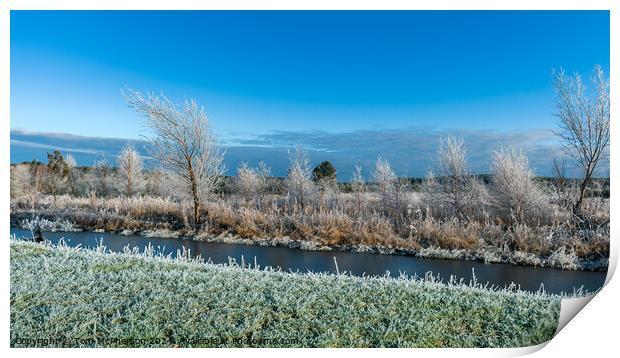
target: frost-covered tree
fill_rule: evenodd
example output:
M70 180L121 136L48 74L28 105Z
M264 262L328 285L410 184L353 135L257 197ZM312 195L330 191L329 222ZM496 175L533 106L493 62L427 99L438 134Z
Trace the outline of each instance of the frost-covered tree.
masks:
M353 173L351 183L351 188L354 198L357 212L360 213L365 202L365 198L366 184L364 178L362 174L362 167L356 164Z
M323 161L313 169L311 178L318 190L318 200L322 208L336 206L338 199L338 195L339 189L337 183L337 175L336 170L332 163L328 161Z
M372 174L373 181L377 184L379 194L382 200L387 200L390 189L390 187L397 178L388 161L379 156L376 162Z
M21 165L11 166L10 175L10 195L11 199L27 196L30 191L32 187L32 180L31 169L30 165L24 164L19 164Z
M46 184L45 184L48 171L46 166L39 164L33 164L31 168L31 179L32 187L29 193L29 198L31 206L32 213L34 214L42 194L44 193Z
M169 171L163 171L155 169L151 169L143 172L144 190L145 195L175 200L176 201L182 201L187 200L188 197L184 187L184 180L173 173Z
M262 161L260 161L257 168L255 169L257 173L261 179L261 184L259 192L262 195L266 194L270 190L272 185L271 168L267 164Z
M67 167L67 188L69 193L74 196L82 196L86 194L87 189L87 185L83 179L81 171L77 166L77 162L72 154L66 154L65 160Z
M145 181L145 191L146 195L158 197L163 197L162 192L162 172L158 170L151 170L144 173Z
M579 188L574 184L575 182L567 178L566 173L566 167L567 159L563 157L554 156L552 165L553 181L552 189L558 203L562 208L567 209L573 208L576 199L577 199Z
M593 90L588 93L579 73L568 77L562 69L555 75L554 82L557 102L556 104L557 110L556 114L559 119L559 129L556 133L560 138L566 153L574 159L582 169L582 177L579 187L579 191L573 206L574 214L580 214L581 208L586 190L602 159L608 156L608 150L610 138L610 114L609 81L601 67L597 65L594 71L593 82Z
M408 196L407 191L407 183L403 180L397 177L397 176L386 159L379 157L375 163L372 173L372 178L378 188L378 192L383 209L387 212L391 212L394 214L400 214L406 209Z
M65 162L69 170L77 167L77 162L72 154L67 154L65 158Z
M463 139L449 135L441 139L439 149L437 154L438 160L438 176L429 170L423 187L424 199L429 207L440 207L447 211L448 215L460 216L464 215L476 206L484 205L483 187L470 172L466 156L467 151Z
M44 191L45 187L45 179L47 171L47 167L39 164L21 164L11 168L10 179L10 192L11 198L15 198L22 197L26 199L31 209L32 213L35 211L41 195Z
M252 168L247 165L244 161L237 170L237 176L235 180L236 187L238 192L247 199L252 199L259 189L261 185L261 179L256 171Z
M258 168L251 168L244 161L237 171L237 176L235 180L235 184L239 193L249 200L254 199L260 199L266 192L268 188L268 182L270 174L270 169L262 162L260 162Z
M312 199L315 193L315 186L311 179L311 175L310 162L308 152L304 149L302 145L298 145L293 149L289 151L289 159L290 165L286 181L286 186L288 191L291 196L301 208L304 208Z
M542 192L534 180L534 174L529 165L528 160L522 150L512 147L507 147L494 152L491 166L492 184L491 186L494 197L494 203L504 217L512 217L521 222L531 218L542 206L544 199Z
M65 192L67 188L67 180L70 169L64 157L60 151L56 150L51 153L47 153L48 162L47 165L47 170L45 173L45 185L48 193L53 196L54 204L56 203L56 196Z
M182 104L175 104L163 95L159 96L149 93L145 95L136 91L129 91L124 94L129 106L146 117L146 125L154 134L148 138L151 145L151 155L161 162L162 167L176 176L193 204L193 217L195 226L199 226L201 221L200 216L201 202L207 200L208 196L221 183L225 169L223 163L224 153L220 150L215 137L212 132L210 122L203 108L193 99L188 99Z
M187 187L186 180L180 176L172 172L168 171L163 171L160 179L161 183L160 192L162 197L170 198L174 200L183 202L188 199L187 191ZM193 214L193 203L191 209L190 216L194 215Z
M108 161L104 158L103 158L96 161L86 174L86 180L88 184L90 193L100 197L108 197L114 195L116 191L116 176Z
M138 152L131 145L127 145L119 154L117 159L118 163L120 184L121 192L128 197L136 195L142 190L144 186L142 172L142 159Z

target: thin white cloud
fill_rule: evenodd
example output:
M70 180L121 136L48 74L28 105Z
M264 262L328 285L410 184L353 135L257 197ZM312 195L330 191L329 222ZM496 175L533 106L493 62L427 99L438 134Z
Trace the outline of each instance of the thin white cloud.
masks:
M10 143L13 147L13 145L31 148L37 148L49 150L58 150L62 152L71 152L89 154L97 155L100 154L104 154L100 151L90 149L76 148L64 147L55 145L45 144L33 142L11 139Z
M345 132L307 131L276 131L251 137L245 136L227 141L224 146L227 150L225 161L229 174L233 175L243 161L255 166L260 160L271 166L273 175L286 176L288 164L287 149L301 142L308 148L313 165L328 159L336 166L340 178L347 181L356 164L361 164L367 174L379 155L386 158L398 174L404 176L423 177L428 169L436 165L436 155L440 138L448 132L427 128L379 129ZM468 157L473 173L488 173L493 150L505 146L514 146L522 148L528 157L532 167L538 175L550 175L553 156L561 152L558 141L551 130L512 131L508 132L454 129L449 132L465 139ZM114 157L128 143L132 144L148 159L148 143L144 141L113 138L83 137L78 135L59 133L46 133L23 130L11 130L11 160L19 161L36 159L45 160L45 151L55 150L76 153L76 159L89 166L96 157Z

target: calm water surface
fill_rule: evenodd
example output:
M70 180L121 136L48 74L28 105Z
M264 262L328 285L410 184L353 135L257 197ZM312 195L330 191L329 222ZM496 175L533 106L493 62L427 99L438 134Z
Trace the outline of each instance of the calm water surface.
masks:
M347 271L354 275L382 275L389 271L392 276L397 276L402 272L408 275L424 276L428 272L447 280L452 276L470 281L473 271L479 282L502 287L514 283L524 290L537 291L543 285L546 291L554 293L568 292L572 293L574 289L582 287L588 291L594 291L602 286L606 277L606 272L571 271L547 268L540 268L502 264L488 264L472 261L417 258L410 256L384 255L328 251L307 251L282 247L266 247L236 244L211 243L187 240L150 238L137 235L126 236L118 234L86 232L56 233L47 232L43 236L55 244L63 237L69 246L96 247L101 239L109 251L121 252L125 246L136 247L142 250L150 244L164 254L175 254L178 249L187 248L194 257L198 255L217 263L228 263L229 257L241 262L242 255L246 263L253 263L255 258L257 263L262 266L270 266L293 271L336 272L334 261L335 256L340 272ZM19 237L31 237L30 231L11 227L11 234L15 234Z

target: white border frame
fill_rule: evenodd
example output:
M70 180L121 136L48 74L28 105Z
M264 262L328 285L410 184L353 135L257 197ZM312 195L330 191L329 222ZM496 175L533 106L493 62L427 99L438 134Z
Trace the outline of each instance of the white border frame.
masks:
M197 3L190 0L134 0L99 0L95 1L63 0L56 1L44 0L0 0L0 116L3 129L0 133L0 141L3 146L0 154L4 166L0 191L3 202L1 217L5 218L3 231L8 233L9 202L10 97L10 10L43 10L66 9L95 10L133 10L137 9L172 10L210 9L214 10L235 9L258 10L282 9L291 10L340 10L344 9L383 10L415 9L420 10L544 10L553 9L576 10L610 10L611 37L610 50L610 83L616 84L617 74L614 70L618 60L618 1L602 0L571 0L561 1L537 0L505 1L473 0L399 1L395 0L371 1L306 0L293 2L281 0L247 1L235 0L226 2L218 1ZM547 344L531 347L512 349L437 349L427 350L391 349L387 354L401 356L416 354L444 356L457 354L467 356L512 356L532 353L548 345L538 355L548 356L567 355L602 356L616 348L616 335L618 311L616 305L620 300L620 286L617 279L607 285L599 295L591 299L564 300L562 304L562 319L571 318L592 299L592 303ZM149 355L164 356L181 353L192 356L266 353L272 356L288 356L292 353L300 357L308 357L317 353L306 349L221 349L215 350L185 349L181 351L168 349L148 350ZM10 280L8 240L0 251L4 267L1 277L5 300L0 311L4 320L1 330L4 341L0 343L8 355L10 339L9 294ZM110 352L100 349L86 351L82 349L11 349L11 355L81 356L85 354L106 357ZM611 252L609 272L607 282L611 279L617 265L618 253L618 227L613 224L619 208L616 191L611 190ZM320 353L331 355L362 354L380 353L373 350L343 350L325 349ZM610 161L611 187L616 188L618 171L615 161ZM616 113L619 107L614 96L615 87L611 86L611 112ZM611 153L614 160L618 152L618 142L611 136ZM114 351L123 354L147 353L145 349L131 350L121 349ZM612 119L611 130L613 134L616 126Z

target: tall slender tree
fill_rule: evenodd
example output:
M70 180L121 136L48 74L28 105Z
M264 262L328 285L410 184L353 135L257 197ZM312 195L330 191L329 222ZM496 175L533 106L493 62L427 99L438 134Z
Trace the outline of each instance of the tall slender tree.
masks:
M196 228L201 224L200 212L201 204L216 187L221 183L225 168L223 164L224 153L219 147L211 129L211 124L203 108L193 99L186 99L183 104L176 104L163 95L157 96L151 93L143 94L137 91L127 91L124 95L130 107L146 117L146 126L152 131L153 135L147 138L151 145L151 153L153 157L159 160L164 169L173 173L180 181L181 186L193 203L193 217Z
M579 73L569 77L562 68L553 78L556 95L556 114L559 120L559 130L555 132L561 140L566 153L576 161L582 171L578 194L573 206L573 211L577 216L581 214L582 205L585 193L602 159L607 157L610 137L610 114L609 81L601 67L597 65L594 69L592 80L593 87L591 91L587 91Z
M131 145L127 145L118 156L119 175L121 182L121 191L127 196L132 196L136 194L141 190L143 185L142 178L142 159L138 152Z
M290 165L286 181L286 184L288 191L302 209L308 204L315 192L315 186L311 179L310 161L308 153L300 143L293 150L289 150L289 157Z

